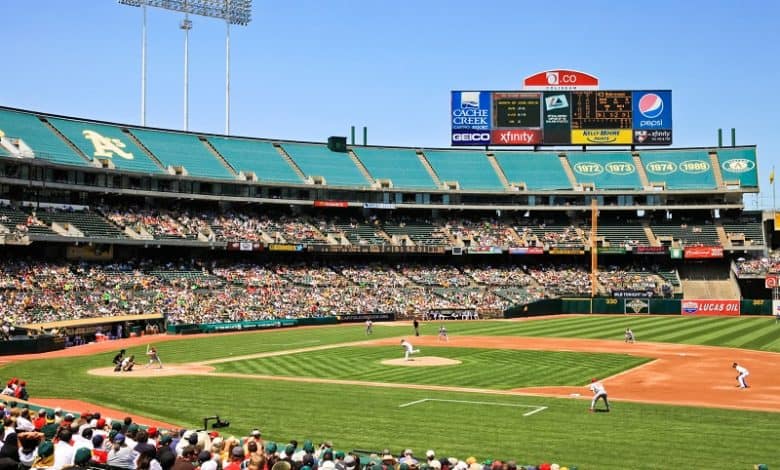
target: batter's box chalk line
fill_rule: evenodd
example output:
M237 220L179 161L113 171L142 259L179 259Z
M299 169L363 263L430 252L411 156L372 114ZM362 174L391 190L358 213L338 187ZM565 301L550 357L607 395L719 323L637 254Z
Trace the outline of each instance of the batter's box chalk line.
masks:
M403 408L425 403L426 402L442 402L447 403L470 404L477 405L498 406L522 408L532 408L532 410L523 414L524 417L532 415L547 409L547 406L542 406L508 403L461 400L425 398L418 400L401 404L397 407Z

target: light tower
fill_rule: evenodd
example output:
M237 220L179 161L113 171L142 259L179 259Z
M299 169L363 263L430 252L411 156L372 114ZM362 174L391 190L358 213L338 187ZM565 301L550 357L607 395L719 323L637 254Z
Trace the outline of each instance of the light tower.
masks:
M147 6L185 13L185 17L179 27L185 32L184 53L184 129L187 130L188 124L188 41L189 31L192 27L192 23L189 19L190 14L194 15L221 19L226 22L226 37L225 41L226 55L225 96L225 135L230 133L230 24L245 26L251 21L252 0L117 0L120 4L142 8L142 45L141 56L142 60L141 83L141 125L146 125L146 8Z

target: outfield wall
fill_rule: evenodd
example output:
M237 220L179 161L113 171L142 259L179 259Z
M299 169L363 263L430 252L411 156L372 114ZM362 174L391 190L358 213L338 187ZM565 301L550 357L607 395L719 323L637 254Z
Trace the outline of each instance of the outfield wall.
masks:
M739 301L709 299L705 300L645 298L636 298L630 299L599 297L595 298L570 298L546 299L527 305L511 307L504 314L504 318L524 317L557 314L635 314L707 316L711 315L728 316L739 316L772 315L772 302L764 299L746 299Z

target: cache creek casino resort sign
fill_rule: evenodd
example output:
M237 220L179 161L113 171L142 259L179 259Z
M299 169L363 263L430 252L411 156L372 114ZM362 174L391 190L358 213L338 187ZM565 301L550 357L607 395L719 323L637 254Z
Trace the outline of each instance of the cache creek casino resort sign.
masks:
M672 90L598 90L598 78L585 73L571 70L549 70L525 78L523 91L451 91L451 145L456 146L527 146L552 145L672 145Z

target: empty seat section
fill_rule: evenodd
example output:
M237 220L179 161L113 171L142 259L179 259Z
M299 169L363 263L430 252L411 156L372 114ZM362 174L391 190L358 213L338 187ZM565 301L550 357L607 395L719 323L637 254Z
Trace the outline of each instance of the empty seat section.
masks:
M583 184L593 184L596 189L642 189L642 185L630 152L584 152L580 153L567 153L570 165L578 183Z
M436 185L427 171L420 161L415 151L410 149L375 148L353 147L353 150L374 179L388 179L392 181L394 188L436 189Z
M64 211L38 211L38 218L48 223L66 223L75 226L83 233L85 237L98 238L127 238L119 229L97 214L85 211L70 212Z
M254 173L259 181L302 184L302 180L290 165L270 142L231 138L217 137L208 137L209 141L237 172L244 171L250 171Z
M483 151L447 151L425 150L424 154L441 181L446 182L458 182L461 190L504 190L502 184Z
M123 133L119 127L93 123L52 118L48 118L49 122L53 125L89 158L111 159L117 169L149 173L163 173L162 169L141 150L127 134Z
M749 148L718 148L717 152L723 179L725 183L738 180L741 187L754 188L758 187L758 183L756 159L756 147Z
M678 241L683 245L694 245L698 244L703 245L719 246L721 244L715 226L711 224L667 223L653 223L651 227L656 237L670 237Z
M351 186L368 186L368 182L346 152L331 152L324 144L303 144L283 143L282 147L307 177L322 176L328 185Z
M20 138L33 150L36 158L48 160L56 163L74 165L87 166L87 161L75 152L57 135L33 114L0 109L0 129L7 138Z
M510 183L525 183L527 190L545 190L572 189L571 185L561 163L558 154L553 152L496 152L495 157Z
M180 166L185 168L190 176L210 178L235 179L229 171L206 147L195 135L189 134L132 128L132 133L166 166Z
M665 183L666 189L676 190L705 189L716 189L716 182L711 166L708 152L704 150L682 150L678 151L641 151L640 157L645 169L649 183Z

